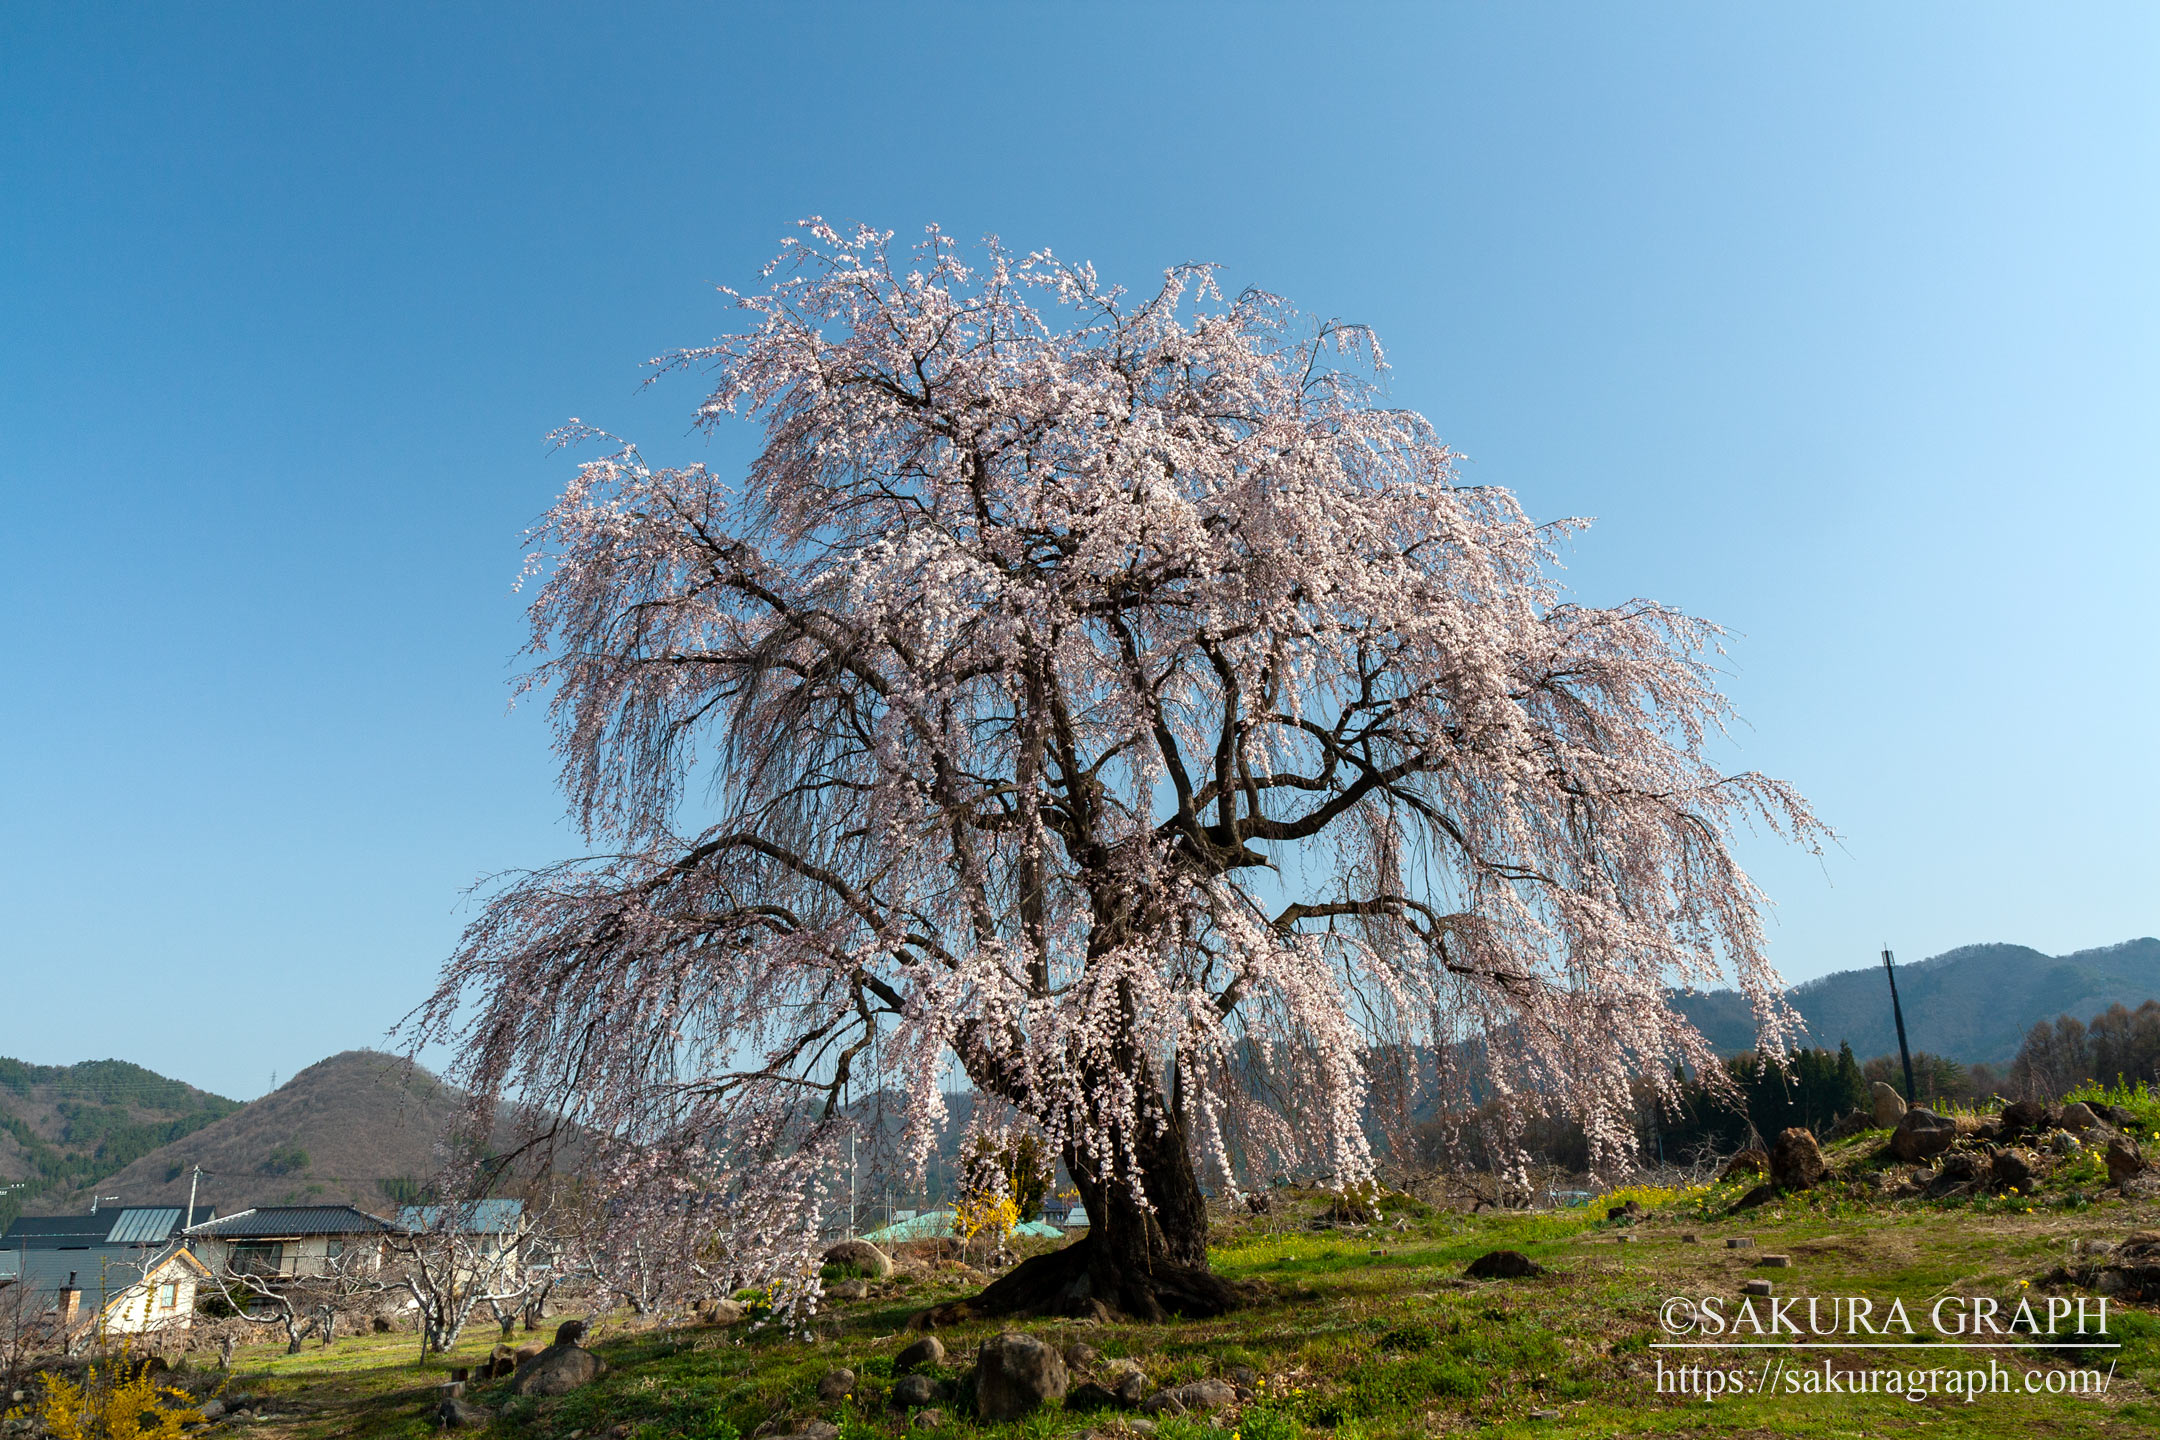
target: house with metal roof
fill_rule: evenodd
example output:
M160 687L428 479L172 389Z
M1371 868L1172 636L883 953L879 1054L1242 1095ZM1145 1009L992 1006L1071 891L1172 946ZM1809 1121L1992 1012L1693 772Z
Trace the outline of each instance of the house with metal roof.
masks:
M18 1248L0 1253L0 1294L21 1285L31 1296L30 1311L60 1336L71 1336L89 1327L103 1334L136 1334L189 1327L195 1312L197 1284L208 1277L208 1270L185 1246L170 1243L156 1246L126 1244L77 1247Z
M524 1201L512 1198L489 1198L466 1203L451 1210L441 1205L410 1205L399 1208L395 1222L398 1228L409 1233L423 1233L437 1230L447 1223L454 1223L460 1233L468 1235L505 1235L518 1229L523 1219Z
M71 1215L18 1217L0 1236L0 1248L15 1250L82 1250L104 1246L162 1246L183 1228L183 1207L131 1207ZM205 1222L215 1218L215 1207L198 1206L193 1214L196 1221Z
M355 1263L347 1257L361 1256L359 1263L372 1270L381 1263L385 1240L399 1230L390 1222L349 1205L256 1207L190 1227L184 1232L188 1246L208 1267L271 1277L300 1278L323 1275L336 1266Z

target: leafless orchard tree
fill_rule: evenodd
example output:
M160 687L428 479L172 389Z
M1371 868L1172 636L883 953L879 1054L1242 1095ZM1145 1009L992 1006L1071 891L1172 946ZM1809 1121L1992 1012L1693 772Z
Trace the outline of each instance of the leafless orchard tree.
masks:
M468 1207L442 1206L432 1224L395 1237L389 1242L395 1274L391 1282L411 1295L419 1314L423 1355L446 1352L454 1346L474 1313L485 1304L500 1321L506 1312L514 1316L532 1293L533 1277L526 1262L527 1248L538 1240L541 1228L535 1216L520 1215L504 1230L481 1233L467 1225Z
M247 1265L234 1266L229 1260L211 1269L211 1279L236 1318L254 1326L282 1328L290 1355L300 1353L304 1341L313 1334L326 1349L335 1341L339 1321L369 1306L391 1287L381 1272L381 1254L369 1247L355 1247L325 1259L317 1273L290 1275L263 1273ZM221 1346L223 1361L229 1366L232 1343Z
M31 1356L53 1345L52 1326L47 1317L45 1298L23 1282L0 1283L0 1382L0 1396L13 1392Z

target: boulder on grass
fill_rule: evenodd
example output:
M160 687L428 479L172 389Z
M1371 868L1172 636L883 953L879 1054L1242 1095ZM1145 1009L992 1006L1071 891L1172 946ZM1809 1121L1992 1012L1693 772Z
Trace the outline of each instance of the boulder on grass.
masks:
M1769 1158L1764 1151L1751 1147L1740 1151L1733 1156L1719 1176L1721 1181L1767 1174Z
M1127 1359L1114 1362L1107 1371L1108 1388L1114 1400L1123 1406L1138 1406L1150 1392L1148 1377L1136 1362Z
M931 1334L906 1346L894 1359L894 1367L902 1372L942 1365L946 1359L946 1349L938 1338Z
M1813 1133L1805 1127L1791 1127L1782 1131L1772 1145L1769 1155L1770 1181L1780 1189L1793 1190L1810 1188L1828 1177L1828 1167Z
M2062 1108L2061 1122L2064 1129L2081 1132L2092 1130L2103 1123L2093 1110L2083 1102L2072 1102Z
M2125 1137L2117 1137L2110 1141L2105 1157L2110 1184L2120 1187L2143 1173L2148 1166L2138 1146Z
M1994 1187L2000 1190L2015 1190L2027 1193L2031 1188L2036 1166L2034 1157L2018 1149L2004 1149L1995 1155L1991 1163L1991 1180Z
M1472 1261L1464 1273L1468 1279L1533 1278L1544 1273L1542 1268L1520 1252L1509 1250L1497 1250L1485 1254Z
M941 1397L942 1385L930 1376L918 1374L906 1374L895 1380L890 1393L892 1404L897 1408L908 1408L928 1406Z
M570 1320L558 1327L556 1342L519 1366L510 1388L514 1395L552 1396L565 1394L592 1382L606 1373L607 1367L603 1360L580 1346L586 1325L580 1320Z
M854 1391L857 1377L850 1369L838 1368L827 1372L820 1379L815 1390L820 1402L831 1403L848 1398Z
M879 1280L890 1278L893 1272L893 1261L875 1245L861 1239L852 1239L839 1242L828 1248L822 1256L823 1262L852 1270L858 1275Z
M496 1418L494 1411L456 1396L446 1396L438 1404L433 1415L437 1426L445 1429L484 1428Z
M1234 1388L1222 1380L1209 1378L1156 1392L1143 1402L1142 1409L1150 1414L1170 1414L1174 1415L1211 1413L1234 1403L1237 1398Z
M1893 1131L1889 1143L1892 1154L1899 1160L1914 1163L1928 1159L1949 1149L1959 1136L1955 1121L1923 1107L1916 1106L1909 1109Z
M1057 1350L1033 1336L1018 1331L1006 1331L981 1343L975 1368L977 1417L992 1422L1021 1418L1048 1402L1065 1398L1068 1381L1066 1367Z
M1876 1080L1870 1088L1875 1125L1879 1128L1893 1128L1903 1119L1908 1107L1903 1097L1890 1084Z

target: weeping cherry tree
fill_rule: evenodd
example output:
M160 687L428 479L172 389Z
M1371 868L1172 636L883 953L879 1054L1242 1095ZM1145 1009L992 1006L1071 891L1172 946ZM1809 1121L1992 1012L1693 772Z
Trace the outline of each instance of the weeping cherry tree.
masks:
M1208 267L1178 267L1140 301L1048 253L964 252L936 231L896 259L886 234L809 222L747 297L740 331L658 363L707 377L700 425L760 424L758 453L740 473L650 464L636 447L573 427L569 439L602 442L536 531L533 684L549 694L569 801L597 853L505 884L471 926L413 1033L459 1046L464 1083L550 1108L623 1148L663 1212L695 1195L741 1276L805 1274L832 1159L846 1152L848 1086L899 1095L918 1160L943 1117L939 1079L951 1066L1045 1135L1094 1221L1085 1239L1018 1267L975 1301L978 1310L1217 1314L1240 1296L1207 1268L1204 1191L1286 1171L1351 1185L1370 1176L1368 1069L1379 1042L1478 1070L1479 1095L1564 1107L1608 1156L1633 1144L1632 1076L1663 1088L1715 1056L1668 1002L1672 987L1731 980L1750 996L1772 1045L1790 1021L1762 943L1759 894L1730 851L1742 825L1817 844L1821 829L1791 787L1757 774L1723 774L1706 753L1728 713L1715 684L1716 627L1645 600L1601 609L1570 603L1547 574L1564 527L1533 524L1504 489L1468 485L1424 418L1382 403L1380 350L1364 328L1308 321L1270 294L1224 295Z

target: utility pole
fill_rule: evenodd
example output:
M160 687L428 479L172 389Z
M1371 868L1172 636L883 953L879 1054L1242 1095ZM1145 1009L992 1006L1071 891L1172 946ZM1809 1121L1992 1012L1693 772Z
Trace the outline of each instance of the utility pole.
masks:
M1909 1105L1917 1103L1916 1086L1901 1008L1896 987L1892 952L1886 942L1882 955L1889 984L1896 1030L1905 1081L1906 1098Z

